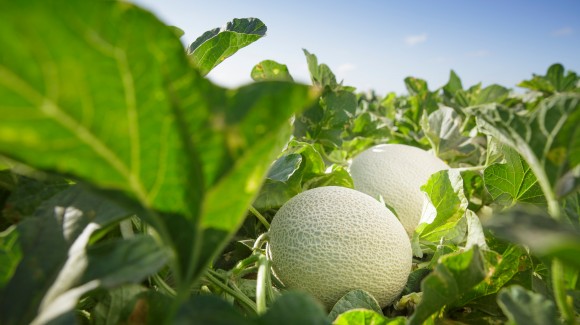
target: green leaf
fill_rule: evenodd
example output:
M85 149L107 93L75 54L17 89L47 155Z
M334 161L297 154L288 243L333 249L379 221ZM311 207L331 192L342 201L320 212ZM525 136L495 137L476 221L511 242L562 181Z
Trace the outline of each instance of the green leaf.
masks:
M203 186L197 152L192 149L190 138L206 122L210 104L206 96L218 90L192 69L181 43L171 29L146 12L126 3L114 2L80 2L72 4L62 1L51 4L41 1L7 4L0 13L1 43L19 43L2 54L0 66L0 152L38 168L51 170L83 179L98 187L119 191L154 211L149 216L167 244L180 237L167 234L168 222L194 223L200 209ZM188 265L191 259L191 241L172 245ZM175 269L178 282L186 277L187 265ZM162 214L174 215L168 220L160 220ZM42 31L51 28L49 36ZM18 14L26 9L26 17Z
M265 176L272 162L288 142L291 132L291 127L288 120L295 111L308 105L319 94L311 92L309 87L283 82L264 82L244 87L234 91L225 113L226 133L226 145L221 147L223 157L214 157L216 148L211 148L214 152L204 157L212 158L204 162L204 166L222 165L227 169L209 188L204 199L203 214L200 221L200 226L203 233L203 241L199 263L196 269L196 275L202 274L204 268L227 243L227 241L242 224L248 208L260 189ZM200 143L208 138L201 138L195 143ZM208 147L204 142L201 152Z
M331 323L321 304L309 295L299 292L287 292L276 299L272 306L268 310L259 320L258 323L264 325L284 325L307 324L318 325L329 324Z
M465 252L447 255L442 258L431 274L424 279L421 286L423 293L423 297L409 321L410 325L421 324L432 315L441 311L444 306L452 306L474 287L484 279L486 274L483 259L480 251L476 246Z
M373 310L363 309L355 309L346 312L340 315L336 319L333 323L333 325L402 325L406 324L406 317L398 317L389 319L385 317L380 313Z
M295 153L291 153L283 156L278 159L273 163L268 172L267 177L269 179L277 181L284 182L288 181L294 173L298 170L301 165L303 160L302 155Z
M572 94L563 94L551 97L542 101L538 109L526 115L518 114L513 110L499 105L493 105L481 106L474 108L474 113L477 117L477 124L481 131L497 139L503 143L515 149L527 163L535 175L547 199L549 204L553 205L556 199L556 195L555 190L558 182L563 175L580 163L580 131L577 127L580 123L580 95Z
M578 257L580 254L580 232L572 227L563 223L560 223L551 218L542 210L523 207L517 207L496 215L484 225L498 237L519 244L524 245L530 249L532 253L540 257L551 257L560 259L563 263L580 270L580 261Z
M48 176L44 179L36 179L21 175L12 174L11 177L15 183L10 195L7 199L2 213L4 218L15 223L32 214L39 205L44 201L70 186L67 180L57 176Z
M462 82L461 84L461 80L459 77L455 72L455 71L451 70L450 73L449 80L445 86L443 87L443 91L446 96L451 98L455 96L456 92L463 89Z
M143 286L132 284L134 285L126 285L110 290L99 297L97 303L91 311L91 320L95 325L118 324L128 321L133 312L138 312L140 305L136 302L140 299L140 295L147 290Z
M534 75L531 80L522 81L518 86L542 92L547 95L551 95L555 92L562 92L578 90L577 84L580 78L577 74L572 71L568 71L566 75L564 73L565 69L562 65L557 63L552 65L549 67L545 76L538 75Z
M481 90L478 95L471 103L471 105L479 105L491 103L499 103L503 101L508 96L509 92L506 88L495 84L487 87Z
M358 309L360 308L374 311L375 312L382 316L383 315L382 310L375 298L369 293L363 290L352 290L346 294L337 301L330 312L328 316L329 320L334 320L341 314L353 309Z
M486 188L492 196L493 200L503 205L510 206L519 202L523 202L541 204L545 204L545 198L535 176L528 165L515 150L504 146L502 151L504 152L505 162L501 163L495 163L485 168L483 175Z
M199 69L202 75L206 75L216 66L242 48L258 40L266 34L267 28L265 24L260 20L256 18L243 18L241 19L234 19L221 28L217 28L207 31L195 40L187 49L187 54L190 55L194 63Z
M467 236L465 246L468 249L474 246L477 246L483 250L489 250L486 241L485 236L480 219L473 211L467 210L465 215L467 220Z
M480 283L464 294L456 304L458 306L462 306L476 299L489 295L497 293L501 289L519 273L524 267L521 258L525 253L523 249L515 245L510 245L503 253L499 254L493 251L487 251L483 252L487 273L485 280Z
M331 89L338 89L338 84L336 78L334 74L326 64L318 64L318 60L316 56L310 53L305 49L302 49L306 57L308 67L313 85L321 87L321 88L328 87Z
M29 323L40 312L47 312L41 317L55 317L54 313L65 313L74 308L80 294L107 284L93 281L86 283L86 287L75 290L73 296L67 296L66 292L78 283L85 270L92 268L86 264L91 260L86 254L85 249L93 233L129 216L130 212L109 201L84 190L78 186L74 186L56 195L41 205L32 216L19 223L17 227L19 245L22 252L22 259L13 276L5 287L0 290L0 322L4 324ZM95 265L97 271L108 267L114 270L132 266L121 264L128 261L119 260L120 264L98 261L104 265ZM154 263L164 263L167 251L160 254L154 250L145 253L158 260L143 259ZM139 258L138 248L124 250L125 257ZM128 281L140 281L140 272L124 277ZM54 301L60 308L44 308ZM143 265L135 263L135 267L143 268ZM62 294L62 300L55 300ZM147 249L153 249L150 245ZM151 270L147 268L142 271Z
M0 67L0 152L38 168L53 170L85 180L129 204L134 200L149 211L141 216L154 226L165 243L174 250L172 268L177 285L187 289L215 253L238 227L246 209L260 184L274 153L278 153L288 139L288 118L316 96L306 87L288 83L267 82L227 91L213 85L192 68L190 62L174 32L151 15L127 3L100 2L49 5L42 1L26 3L27 17L20 18L21 4L12 3L0 12L0 41L19 44L2 53ZM42 32L48 25L51 30L49 37ZM223 201L223 196L237 199Z
M413 241L424 240L437 243L444 237L450 239L464 235L464 230L457 226L464 214L468 204L467 200L463 192L463 183L460 172L454 169L450 169L434 173L429 179L426 184L421 187L422 191L425 192L429 200L413 236Z
M287 66L283 64L278 63L272 60L264 60L254 66L251 72L251 76L253 80L258 81L271 81L275 80L286 81L294 81L288 70Z
M22 254L20 246L18 244L18 238L19 234L17 231L15 226L13 226L0 233L0 289L2 289L9 281L12 277L18 265L22 258Z
M329 92L321 97L321 104L324 110L324 118L323 122L324 124L323 128L331 129L344 128L345 125L354 114L357 107L357 100L355 94L348 91L341 90L339 91Z
M527 290L519 286L515 285L502 289L497 299L499 304L503 311L507 316L511 324L528 324L532 325L557 324L558 320L554 303L541 295Z
M214 295L202 295L191 297L187 303L182 306L172 324L184 324L202 324L225 325L237 324L244 325L255 325L258 323L244 317L229 303Z
M461 135L461 128L463 124L463 120L455 110L449 107L441 106L440 108L429 115L423 115L424 118L421 121L421 125L425 134L436 154L440 158L447 161L451 161L463 157L470 155L476 148L471 142L471 138Z

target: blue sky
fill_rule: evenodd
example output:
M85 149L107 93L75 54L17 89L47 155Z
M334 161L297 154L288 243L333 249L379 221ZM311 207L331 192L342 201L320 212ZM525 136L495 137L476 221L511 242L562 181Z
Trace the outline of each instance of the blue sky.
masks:
M185 31L184 44L189 44L205 31L222 25L234 18L259 17L268 27L267 36L234 54L211 72L207 77L225 87L235 87L250 81L250 71L255 64L268 58L288 65L290 72L297 81L310 82L302 48L317 55L319 62L328 64L339 79L361 91L373 89L382 95L391 91L405 93L403 78L413 76L427 80L432 90L445 84L452 68L461 78L465 87L481 82L484 86L495 83L514 88L519 81L531 77L532 73L543 74L551 63L563 63L566 68L580 73L580 0L534 1L467 0L419 1L303 1L254 0L234 1L134 0L133 2L154 12L167 24L178 26Z

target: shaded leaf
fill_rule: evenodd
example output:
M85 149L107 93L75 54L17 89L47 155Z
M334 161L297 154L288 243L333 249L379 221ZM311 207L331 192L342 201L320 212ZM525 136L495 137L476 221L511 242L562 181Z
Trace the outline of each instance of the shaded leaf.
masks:
M363 290L354 290L349 292L339 299L335 304L327 317L331 320L334 320L341 314L353 309L360 309L360 308L374 311L375 312L382 316L383 315L382 310L375 298L370 294Z
M256 18L244 18L240 19L234 19L226 24L224 27L212 29L206 32L199 37L188 47L187 52L191 57L194 63L199 69L202 75L206 75L216 66L242 48L258 40L266 34L267 28L265 24L260 20Z
M70 186L69 182L62 178L57 176L48 176L44 179L36 179L21 175L12 174L11 177L15 183L10 195L7 199L2 213L3 217L15 223L32 214L41 203L54 195Z
M500 254L493 251L487 251L483 252L483 259L484 257L487 272L485 280L475 286L461 297L461 299L455 305L461 306L481 297L497 293L502 288L523 269L526 262L520 259L525 253L523 249L515 245L509 245L507 249Z
M421 324L432 315L440 311L443 307L452 305L457 301L473 287L482 281L485 277L485 272L483 259L480 250L475 246L470 250L457 254L452 254L444 256L440 261L431 274L424 279L421 286L424 296L409 320L409 324Z
M229 303L214 295L202 295L191 297L187 303L183 305L178 312L176 317L173 321L173 324L202 324L225 325L237 324L246 325L257 324L257 322L244 317Z
M22 254L21 249L18 243L18 233L15 226L13 226L0 233L0 288L1 290L12 277L18 265L22 258Z
M288 292L278 297L265 314L259 319L258 323L264 325L284 325L307 324L319 325L326 324L331 324L321 304L309 295L298 292Z
M4 324L29 323L42 307L40 303L47 304L79 282L88 262L85 250L91 236L95 231L128 217L131 213L110 201L75 186L59 193L41 205L31 217L27 218L17 226L19 246L22 252L22 259L10 281L0 292L0 321ZM66 312L76 305L78 295L69 299L66 306L61 304L62 309L53 310L49 312ZM92 290L100 285L93 282L83 290ZM118 268L124 265L112 264L107 267ZM153 250L152 254L163 261L165 257L156 255ZM128 279L138 279L138 273Z
M580 232L572 227L568 225L558 222L549 216L542 210L522 207L517 207L496 215L484 225L498 237L519 244L529 247L532 253L541 257L555 257L561 260L566 264L580 270L580 261L577 256L580 256Z
M515 285L502 289L497 298L499 304L503 311L507 316L511 324L531 324L529 325L557 324L558 320L554 303L541 295L527 290L519 286Z
M147 290L143 287L138 285L125 285L118 288L115 288L105 293L99 297L97 303L91 311L91 320L95 325L116 324L120 324L128 321L134 311L141 306L137 303L141 294Z

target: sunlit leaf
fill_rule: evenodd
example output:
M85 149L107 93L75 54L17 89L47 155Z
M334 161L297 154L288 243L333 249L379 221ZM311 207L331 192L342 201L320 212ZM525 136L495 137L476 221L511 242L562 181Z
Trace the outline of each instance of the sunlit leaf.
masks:
M187 53L191 56L194 63L200 70L201 74L205 75L210 72L213 68L242 48L265 36L267 29L266 25L260 20L256 18L244 18L240 19L234 19L226 24L224 27L212 29L206 32L195 40L188 48Z
M289 81L294 81L288 70L287 66L283 64L278 63L272 60L264 60L254 66L251 72L251 76L253 80L258 81L274 80Z

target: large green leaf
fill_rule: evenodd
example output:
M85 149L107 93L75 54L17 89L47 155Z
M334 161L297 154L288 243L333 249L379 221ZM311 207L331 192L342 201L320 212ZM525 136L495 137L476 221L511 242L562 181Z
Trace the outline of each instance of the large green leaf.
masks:
M485 169L483 174L485 185L494 200L502 205L510 206L518 202L523 202L545 204L545 198L535 176L532 172L527 164L514 149L507 147L503 147L505 162L492 164Z
M260 20L256 18L243 18L241 19L234 19L221 28L216 28L206 32L195 40L188 48L187 53L192 57L193 61L199 69L202 75L206 75L216 66L242 48L258 40L266 34L267 28L265 24Z
M290 138L291 130L289 119L296 110L308 105L317 94L304 86L282 82L265 82L246 86L230 93L228 99L228 105L224 111L222 133L214 133L213 137L220 140L225 133L224 143L219 148L208 148L207 139L196 135L203 159L211 157L204 162L204 167L209 166L221 165L225 167L214 183L210 183L204 201L200 226L203 233L203 241L200 258L196 274L200 274L216 253L220 251L234 232L239 228L246 214L248 207L257 194L270 165ZM221 148L221 157L214 155ZM205 152L215 151L206 156Z
M576 126L580 125L580 95L574 94L562 94L554 96L542 101L538 109L526 115L518 114L515 110L494 104L476 107L472 110L476 115L479 128L484 132L498 139L503 143L515 149L527 163L536 176L544 194L548 199L548 203L553 205L556 199L556 195L562 196L572 189L568 188L564 191L557 191L558 183L565 181L560 178L580 163L580 129Z
M214 86L193 69L174 32L148 13L123 2L84 2L80 3L32 1L6 4L0 14L1 43L13 44L0 58L0 152L36 167L73 175L103 189L118 198L127 197L149 210L143 216L155 226L161 236L175 251L174 275L178 284L188 285L239 224L247 205L255 194L273 154L283 147L282 139L288 131L288 120L292 113L311 100L312 95L307 87L288 83L260 83L229 92ZM202 205L204 191L208 192L206 203ZM49 36L42 31L51 29ZM223 201L224 197L237 199Z
M444 306L451 306L485 278L485 273L484 262L480 251L476 246L469 250L458 254L451 254L443 257L432 273L424 279L421 285L424 296L409 320L409 324L421 324L434 314L440 312Z
M115 2L58 2L30 1L4 4L0 15L1 43L13 44L0 58L0 152L36 167L74 175L100 187L121 191L150 209L189 220L184 223L193 224L199 212L203 186L198 158L188 138L207 118L209 109L208 94L215 88L191 69L181 44L172 31L150 14L127 3ZM157 220L156 227L169 243L172 239L161 220ZM182 245L175 243L174 247L181 250L179 256L190 255L192 245ZM182 264L175 276L180 280L187 266Z

